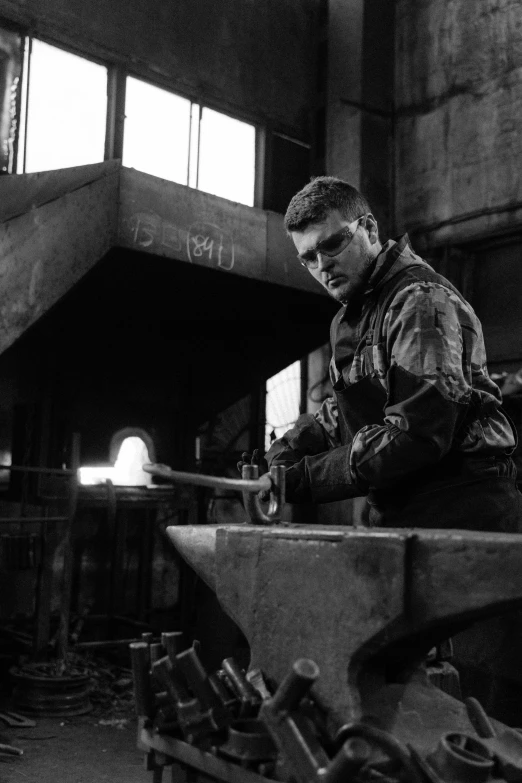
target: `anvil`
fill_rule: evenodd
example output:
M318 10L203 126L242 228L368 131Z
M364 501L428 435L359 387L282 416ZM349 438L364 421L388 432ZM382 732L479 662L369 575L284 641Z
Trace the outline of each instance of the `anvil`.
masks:
M260 668L270 682L281 683L295 659L308 657L318 664L321 674L314 688L317 698L344 722L377 718L383 726L406 742L418 740L420 720L426 749L435 744L442 729L474 733L463 704L416 677L391 683L388 670L390 662L417 663L436 639L440 640L477 619L485 618L522 605L522 535L502 534L454 530L395 529L302 526L204 525L171 527L166 531L180 554L215 592L222 606L243 631L251 647L251 668Z

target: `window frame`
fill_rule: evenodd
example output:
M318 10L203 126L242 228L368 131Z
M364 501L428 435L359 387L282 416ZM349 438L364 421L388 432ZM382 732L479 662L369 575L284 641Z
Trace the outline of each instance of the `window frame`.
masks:
M254 169L253 208L262 208L264 193L266 128L250 118L226 110L210 101L204 100L188 93L181 92L162 82L156 82L134 71L120 69L118 80L118 66L114 66L115 74L109 77L109 82L112 86L111 100L114 106L114 113L111 117L111 128L109 132L115 139L120 140L118 122L124 122L126 83L127 76L136 79L190 101L191 105L191 126L189 132L189 156L186 186L199 190L199 158L200 128L203 111L206 108L230 118L249 125L254 128L255 137L254 146ZM197 158L194 167L191 162L193 133L192 124L194 114L197 114ZM107 145L108 151L107 159L114 157L123 159L124 127L121 131L121 147ZM191 184L191 170L195 170L195 184Z
M98 54L95 47L78 47L72 42L60 40L48 35L35 35L20 26L1 22L3 27L18 32L22 41L22 50L28 49L28 55L23 57L21 79L21 87L17 101L17 123L15 140L16 152L14 156L12 174L26 173L27 118L32 47L32 42L36 40L104 67L107 69L107 104L104 155L103 160L123 159L125 112L126 82L128 76L142 81L191 101L192 107L198 107L200 120L203 109L207 108L239 121L252 125L255 131L253 208L263 208L266 171L266 150L268 131L265 123L245 113L233 111L217 102L205 98L200 95L173 88L164 78L154 79L137 69L127 67L123 64L108 61ZM23 159L19 152L22 145Z
M29 99L29 87L31 71L32 41L36 40L67 53L84 59L92 63L107 68L106 105L105 154L107 150L107 141L109 121L109 80L112 66L100 57L85 51L73 45L67 45L53 38L42 35L33 35L27 31L19 31L22 39L22 71L20 79L21 87L17 101L18 118L17 116L16 153L13 163L13 174L25 174L27 151L27 123ZM20 151L20 142L23 134L23 159L21 162ZM104 160L109 159L104 156Z

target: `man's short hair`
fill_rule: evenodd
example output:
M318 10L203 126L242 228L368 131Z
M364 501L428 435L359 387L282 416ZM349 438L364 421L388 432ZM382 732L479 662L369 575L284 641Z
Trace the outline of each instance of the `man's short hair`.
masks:
M355 188L346 182L338 178L330 176L320 176L314 178L297 193L290 201L284 220L284 224L287 232L304 231L309 225L323 221L331 211L338 210L345 219L351 221L364 214L370 213L371 209L365 197Z

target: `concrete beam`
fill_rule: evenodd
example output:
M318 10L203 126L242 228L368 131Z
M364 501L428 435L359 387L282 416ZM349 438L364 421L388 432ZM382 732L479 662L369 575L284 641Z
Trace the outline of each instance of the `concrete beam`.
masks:
M186 263L323 296L328 296L297 261L293 244L284 231L282 216L238 204L130 169L123 169L119 161L108 161L101 164L55 171L0 178L0 274L2 278L3 296L0 308L0 354L64 295L114 246L171 259L175 264Z
M90 171L68 170L63 177L60 194L60 176L64 172L51 172L35 175L5 177L0 180L1 202L5 205L4 214L17 214L0 224L0 276L2 283L2 301L0 305L0 354L4 351L72 288L107 252L115 243L117 219L118 166L112 163L98 167L84 167Z
M293 244L283 230L282 216L239 204L133 170L123 168L121 176L119 230L118 244L123 247L217 270L227 273L252 278L319 294L324 292L297 261Z

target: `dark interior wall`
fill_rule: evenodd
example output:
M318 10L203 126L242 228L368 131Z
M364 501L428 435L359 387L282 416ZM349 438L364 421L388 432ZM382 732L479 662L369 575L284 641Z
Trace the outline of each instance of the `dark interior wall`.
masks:
M433 0L396 0L396 210L398 231L408 230L418 251L429 254L435 248L469 248L475 257L472 303L482 321L490 365L498 367L522 361L522 279L520 275L520 227L522 223L522 183L518 163L522 150L520 127L522 47L522 28L520 24L520 3L515 0L480 2ZM495 246L491 240L500 237Z
M128 251L113 251L16 343L0 357L0 372L9 360L17 370L15 401L20 407L36 402L49 422L49 454L33 454L34 464L60 464L72 432L79 431L82 439L82 464L107 462L110 437L123 427L141 427L155 440L157 460L186 470L194 466L194 438L201 424L249 393L264 380L327 340L329 322L336 307L328 298L181 263L173 265L170 261Z
M522 243L520 239L492 247L479 249L476 254L473 294L474 307L483 325L489 365L495 365L495 369L506 370L518 369L522 364Z
M194 0L128 0L124 3L111 0L22 0L0 0L0 13L6 20L23 25L35 35L89 52L193 97L254 120L269 121L305 140L308 136L310 90L313 79L314 23L317 0Z
M443 239L490 234L506 221L514 222L514 207L519 209L516 219L521 222L522 183L516 163L522 151L522 137L519 132L522 91L520 72L522 65L522 28L520 24L520 3L515 0L480 2L436 0L397 0L396 6L397 216L399 228L410 230L415 226L448 228Z
M386 240L394 231L394 147L393 143L394 65L394 22L395 3L388 0L329 0L328 45L328 80L326 118L326 173L343 178L362 191L367 198L378 221L382 237Z

